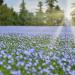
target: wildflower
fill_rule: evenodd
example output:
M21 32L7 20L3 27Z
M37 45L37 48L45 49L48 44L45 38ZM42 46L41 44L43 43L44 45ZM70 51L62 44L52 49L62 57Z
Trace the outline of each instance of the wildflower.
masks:
M0 75L4 75L3 74L0 70Z
M11 74L16 75L21 75L21 71L19 70L15 71L11 71Z
M36 51L33 49L27 50L31 53L34 53Z

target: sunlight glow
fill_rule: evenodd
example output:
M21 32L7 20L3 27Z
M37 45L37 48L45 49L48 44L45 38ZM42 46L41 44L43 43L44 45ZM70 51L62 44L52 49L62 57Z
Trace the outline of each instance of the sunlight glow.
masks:
M55 47L57 39L59 36L62 30L63 26L62 26L58 27L58 28L54 34L52 41L51 39L51 45L50 43L51 50L54 46Z
M67 5L65 9L64 7L64 11L65 13L64 14L65 18L69 19L70 21L71 19L71 0L67 0Z

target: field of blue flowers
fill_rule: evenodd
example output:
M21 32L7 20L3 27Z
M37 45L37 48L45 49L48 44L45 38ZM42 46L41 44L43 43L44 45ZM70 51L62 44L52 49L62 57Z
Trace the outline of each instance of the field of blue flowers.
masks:
M0 34L0 75L75 75L75 43L72 35L70 34L72 33L68 33L68 35L64 33L64 34L59 36L55 41L54 43L56 44L52 44L53 40L52 41L53 37L47 34L43 34L31 36L27 35L17 34Z

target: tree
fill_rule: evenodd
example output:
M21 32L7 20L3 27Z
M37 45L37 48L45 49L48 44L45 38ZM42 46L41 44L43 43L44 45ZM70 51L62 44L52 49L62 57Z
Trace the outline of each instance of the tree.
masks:
M36 13L36 23L40 25L45 23L42 22L44 22L43 18L44 19L43 7L43 3L40 1L38 4L38 9Z
M41 1L38 3L39 13L42 13L42 9L43 3Z
M20 21L22 25L26 24L26 23L28 12L26 9L24 0L22 0L22 2L20 8L20 14L19 12Z
M47 12L48 10L49 12L52 11L53 7L55 7L54 3L55 4L56 1L57 3L57 0L47 0L46 2L48 6Z
M20 14L25 14L23 13L27 12L25 5L25 4L24 0L22 0L22 2L20 6Z
M60 11L60 8L57 4L55 7L56 10Z
M4 0L0 0L0 5L2 5L3 1Z

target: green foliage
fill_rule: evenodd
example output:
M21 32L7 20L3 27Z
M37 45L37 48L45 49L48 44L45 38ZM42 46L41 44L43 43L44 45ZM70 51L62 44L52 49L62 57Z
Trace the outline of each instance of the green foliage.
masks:
M0 25L12 25L16 24L18 15L17 14L17 13L13 11L13 9L8 8L6 4L1 6L0 7Z
M63 13L64 12L60 11L54 9L53 11L49 13L47 11L46 16L46 24L49 25L63 25L63 17L64 19Z
M75 65L72 65L71 67L72 68L70 69L75 71Z
M0 71L2 71L4 75L10 75L10 71L6 69L2 66L0 66Z

